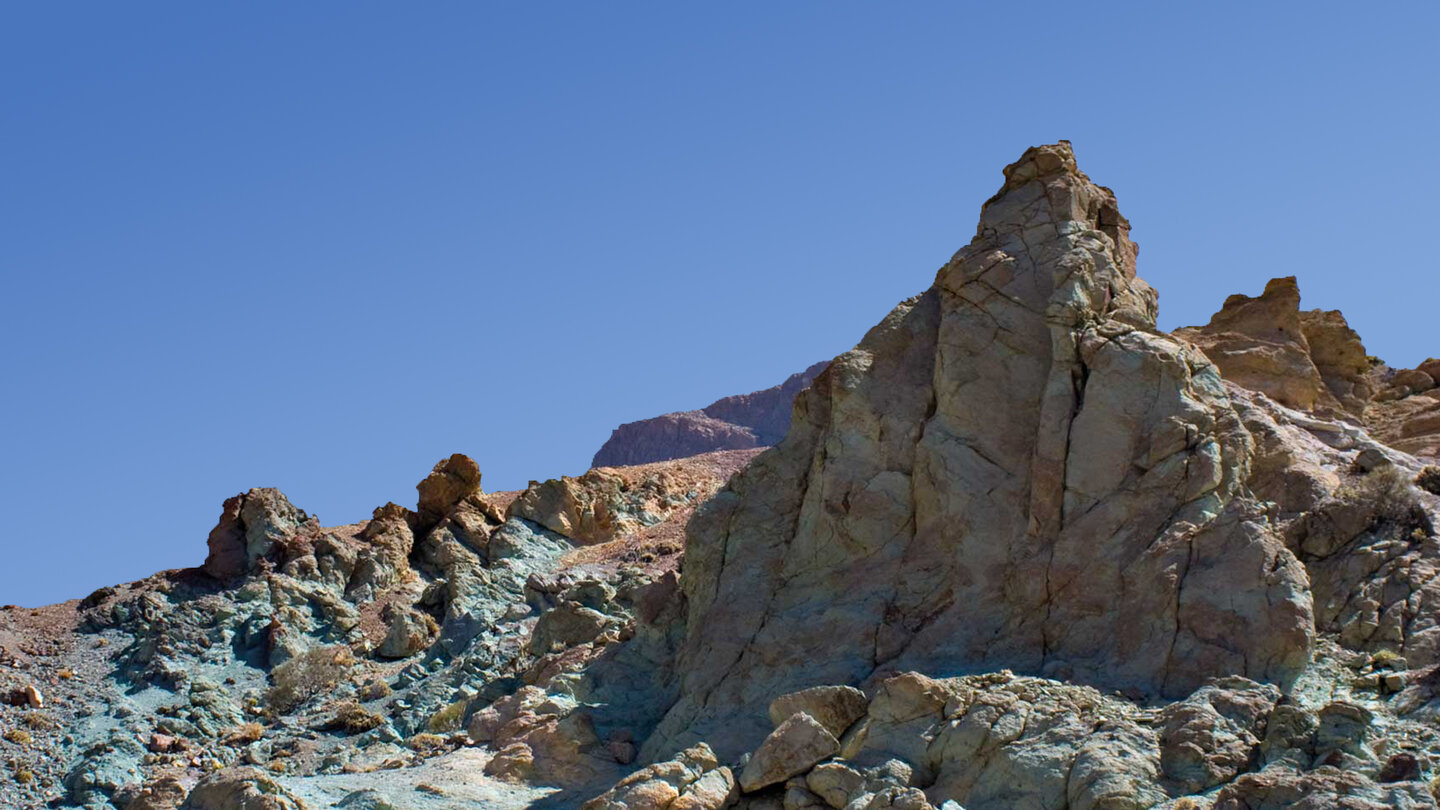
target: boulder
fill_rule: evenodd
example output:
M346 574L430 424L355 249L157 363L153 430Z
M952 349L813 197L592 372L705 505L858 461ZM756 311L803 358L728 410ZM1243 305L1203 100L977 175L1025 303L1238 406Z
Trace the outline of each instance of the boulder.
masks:
M574 601L564 600L555 607L542 614L533 631L529 648L532 654L543 655L596 640L613 621L607 615Z
M140 787L132 795L125 797L122 807L126 810L176 810L186 798L187 790L176 776L163 776Z
M852 724L866 714L869 705L864 693L854 687L842 686L819 686L784 695L771 702L769 709L770 721L778 726L797 713L804 712L819 723L838 740Z
M1435 809L1436 803L1424 782L1407 782L1392 784L1378 784L1362 774L1329 769L1318 771L1301 771L1280 767L1272 767L1258 773L1246 774L1220 790L1215 797L1211 810L1382 810L1386 808L1402 808L1406 810Z
M182 806L183 810L307 810L308 805L285 789L280 784L258 769L247 767L222 770L204 778L193 788Z
M734 803L735 795L735 781L729 768L720 766L710 748L703 743L679 753L674 759L647 766L627 776L603 794L582 804L583 810L720 810Z
M1279 697L1279 691L1273 686L1258 684L1242 678L1230 678L1212 682L1183 701L1168 706L1160 713L1163 725L1160 735L1161 768L1164 776L1178 787L1177 793L1199 793L1230 781L1253 765L1265 727L1265 722Z
M381 616L388 626L387 634L375 652L379 657L394 659L405 658L416 654L427 648L438 630L435 621L428 616L413 609L387 605Z
M417 513L420 522L424 528L436 524L466 498L481 494L481 473L477 463L465 455L457 453L437 463L430 474L417 485L418 497Z
M839 752L839 741L822 724L803 711L792 715L764 740L741 772L739 783L743 791L750 793L802 774L821 761Z

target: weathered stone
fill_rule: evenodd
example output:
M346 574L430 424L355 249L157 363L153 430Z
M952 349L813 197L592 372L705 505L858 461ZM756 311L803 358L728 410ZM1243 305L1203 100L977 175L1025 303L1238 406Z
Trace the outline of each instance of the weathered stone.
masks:
M262 772L253 768L243 767L219 772L203 779L193 788L182 807L186 810L306 810L308 805L283 788L280 784Z
M418 497L417 511L420 522L426 527L436 524L465 499L481 493L481 473L477 463L465 455L457 453L437 463L430 474L417 485Z
M1164 724L1160 737L1161 763L1164 776L1178 786L1178 793L1198 793L1232 780L1240 773L1250 768L1256 756L1265 722L1279 697L1279 691L1273 687L1238 678L1229 678L1209 684L1183 701L1166 707L1161 714Z
M703 743L679 753L674 759L650 765L627 776L605 793L583 804L583 810L719 810L732 804L735 797L735 782L729 768L719 766L712 751Z
M869 703L863 692L852 687L838 686L820 686L784 695L771 702L769 709L770 721L778 726L797 713L804 712L817 721L838 740L851 725L866 714Z
M806 776L806 783L809 790L822 798L829 806L838 810L845 807L852 798L858 794L865 784L865 779L859 772L841 762L817 764Z
M1308 661L1313 625L1306 573L1243 488L1254 447L1214 366L1190 345L1154 331L1155 293L1134 275L1134 248L1112 194L1078 172L1068 143L1032 149L1006 171L1005 187L984 206L976 238L941 270L931 290L902 304L853 350L836 359L797 400L791 432L776 449L759 457L699 511L689 525L683 582L689 612L679 697L646 749L658 754L702 737L728 756L753 745L765 732L762 699L814 683L859 684L877 668L935 671L1011 668L1155 694L1183 696L1211 676L1236 673L1285 685Z
M535 627L530 643L531 652L538 655L556 652L565 648L595 641L613 621L608 616L574 601L564 600L555 607L542 614Z
M380 657L395 659L412 656L428 647L438 629L433 619L412 609L388 605L382 615L389 628L385 637L376 652Z
M1175 334L1199 346L1228 380L1264 394L1287 406L1307 411L1321 408L1336 411L1339 404L1331 393L1311 356L1311 351L1299 308L1300 293L1295 277L1271 279L1260 297L1231 296L1206 326L1180 329ZM1318 324L1311 330L1319 335L1321 330Z
M123 806L125 810L175 810L186 798L187 790L177 777L171 776L164 776L141 787Z
M1361 338L1349 325L1341 312L1317 310L1300 312L1300 320L1311 358L1329 391L1346 410L1355 415L1361 415L1374 393L1374 385L1370 377L1371 362Z
M304 512L294 507L279 490L271 488L256 488L226 500L220 520L210 534L208 542L209 554L202 568L211 576L223 581L232 579L252 570L257 561L270 555L277 542L294 534L308 519Z
M1405 810L1419 810L1437 807L1425 784L1417 782L1378 785L1362 774L1331 769L1309 772L1274 766L1261 772L1243 775L1219 791L1212 806L1213 810L1368 810L1395 808Z
M802 711L790 716L762 742L742 771L739 781L742 790L750 793L802 774L818 763L839 751L839 742L822 724Z

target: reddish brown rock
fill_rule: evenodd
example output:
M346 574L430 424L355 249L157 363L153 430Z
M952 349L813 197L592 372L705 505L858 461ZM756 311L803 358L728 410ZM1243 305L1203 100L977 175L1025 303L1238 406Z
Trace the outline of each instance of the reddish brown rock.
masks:
M673 413L621 425L594 456L591 467L635 465L692 456L719 450L731 450L770 446L779 442L789 428L792 405L796 394L808 386L828 363L817 363L804 371L793 375L780 385L748 394L726 397L700 410Z

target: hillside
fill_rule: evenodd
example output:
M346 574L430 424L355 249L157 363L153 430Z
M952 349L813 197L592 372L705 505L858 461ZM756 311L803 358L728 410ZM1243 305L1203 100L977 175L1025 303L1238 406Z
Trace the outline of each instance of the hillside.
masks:
M275 489L254 488L225 502L202 563L38 610L0 610L0 806L149 810L580 808L587 810L864 810L1440 808L1440 747L1440 360L1399 371L1370 356L1339 312L1303 311L1295 278L1271 280L1259 297L1232 296L1209 324L1165 333L1157 328L1158 295L1138 274L1138 250L1114 192L1089 180L1066 142L1026 150L982 209L975 237L849 351L765 391L619 428L585 475L532 483L524 492L485 493L478 464L461 454L442 460L419 482L414 507L387 503L361 524L324 528Z

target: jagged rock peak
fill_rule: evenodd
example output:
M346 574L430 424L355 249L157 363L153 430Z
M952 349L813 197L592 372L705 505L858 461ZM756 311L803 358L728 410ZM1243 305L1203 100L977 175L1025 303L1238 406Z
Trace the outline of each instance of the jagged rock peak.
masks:
M1300 311L1301 293L1295 276L1271 279L1260 296L1231 295L1205 326L1180 328L1175 334L1201 347L1226 378L1241 386L1264 394L1288 407L1331 415L1361 415L1374 391L1368 376L1370 366L1364 345L1339 311Z
M1016 162L1003 169L1005 181L999 192L982 206L977 237L986 237L988 228L1001 229L1008 224L1029 227L1035 224L1034 199L1037 192L1043 190L1057 221L1085 222L1108 235L1115 244L1122 268L1128 278L1135 278L1138 246L1129 239L1130 223L1119 211L1114 193L1108 188L1095 184L1078 168L1070 141L1062 140L1055 144L1031 147Z
M975 239L940 270L930 290L902 304L798 397L789 436L731 481L690 523L682 583L688 602L687 638L678 656L679 698L646 748L659 756L703 737L722 752L752 746L767 724L759 697L825 683L860 684L902 669L949 674L1002 667L1152 694L1183 695L1211 676L1236 673L1283 684L1294 678L1308 659L1314 624L1305 573L1243 489L1254 450L1214 366L1190 345L1154 331L1155 293L1134 273L1135 250L1112 192L1093 183L1077 168L1069 143L1032 148L1006 170L1002 191L985 204Z
M481 493L481 472L477 463L463 454L457 453L437 463L430 474L416 486L418 497L417 509L422 525L432 525L440 520L458 504L467 498Z

